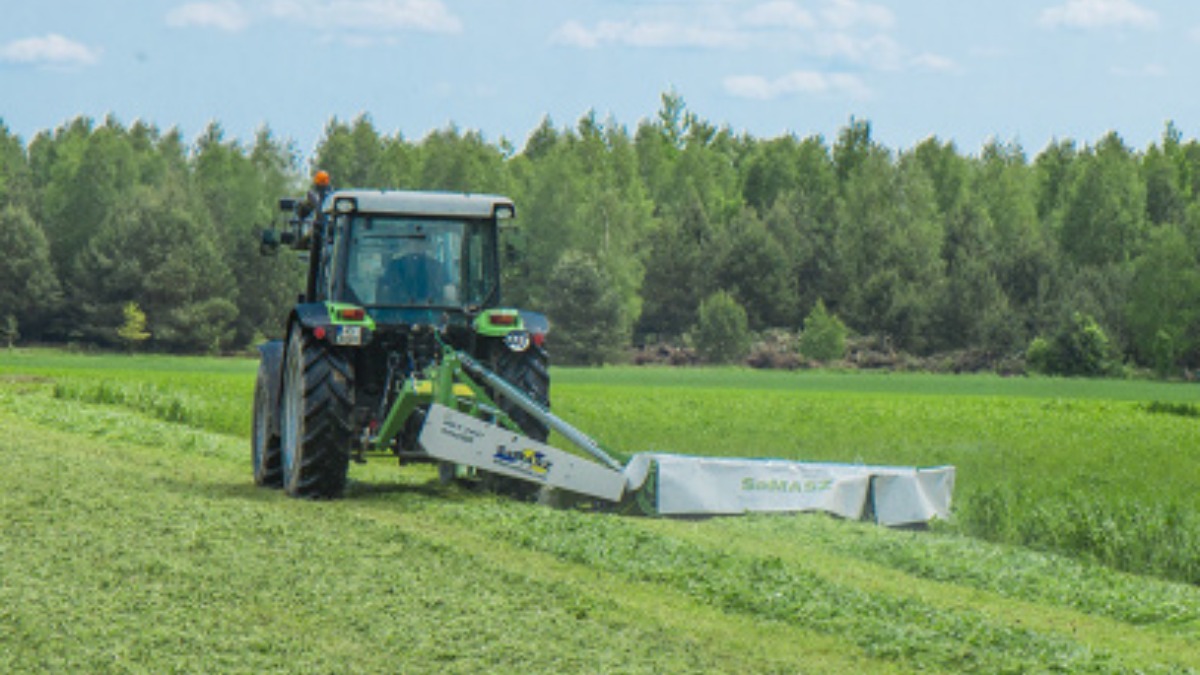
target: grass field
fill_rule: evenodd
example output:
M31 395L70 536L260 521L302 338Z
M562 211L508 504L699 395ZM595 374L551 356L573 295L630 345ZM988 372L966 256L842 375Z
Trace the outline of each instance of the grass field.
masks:
M818 516L662 520L554 510L439 485L429 467L397 467L383 459L352 469L348 499L331 503L303 503L251 485L247 438L255 363L247 360L72 355L18 350L0 355L0 634L0 672L1014 672L1197 672L1200 668L1200 525L1194 512L1200 476L1200 386L1179 384L907 375L634 369L556 370L555 411L619 449L914 464L954 463L959 469L954 518L926 532L895 531Z

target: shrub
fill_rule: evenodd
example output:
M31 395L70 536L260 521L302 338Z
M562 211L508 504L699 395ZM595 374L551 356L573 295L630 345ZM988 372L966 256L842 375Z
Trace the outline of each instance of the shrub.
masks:
M718 291L704 300L699 307L699 319L694 333L697 350L704 360L713 363L729 363L738 361L745 357L750 345L750 338L746 312L731 295L724 291Z
M1095 377L1112 374L1116 369L1108 336L1091 315L1075 312L1069 321L1063 323L1049 341L1038 337L1030 343L1026 356L1028 366L1039 372L1054 375Z
M804 329L800 337L800 351L805 357L822 362L841 359L845 356L848 330L844 323L836 316L828 313L822 300L818 300L815 306L804 322Z
M1050 373L1050 345L1048 341L1041 337L1034 337L1026 351L1025 357L1027 367L1034 372L1043 373Z
M118 337L131 351L138 345L150 338L151 334L146 330L147 318L136 302L129 302L124 305L123 310L124 323L118 330Z

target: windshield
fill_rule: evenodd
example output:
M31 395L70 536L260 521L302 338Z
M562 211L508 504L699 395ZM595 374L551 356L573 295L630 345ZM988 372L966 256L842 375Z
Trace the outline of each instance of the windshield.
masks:
M496 287L494 227L488 222L357 215L350 222L350 244L346 256L346 300L366 305L380 306L459 307L486 304Z

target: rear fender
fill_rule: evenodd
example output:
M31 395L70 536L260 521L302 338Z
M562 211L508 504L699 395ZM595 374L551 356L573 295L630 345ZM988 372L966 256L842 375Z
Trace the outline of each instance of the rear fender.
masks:
M545 315L535 312L516 309L493 308L484 311L474 319L473 328L478 335L487 338L501 338L513 351L523 351L532 344L540 349L544 347L546 336L550 328L549 322Z
M296 305L289 321L289 333L293 325L298 323L308 332L336 347L361 347L371 342L376 324L370 315L365 314L355 319L345 319L340 316L341 311L351 308L361 310L358 306L343 303L319 302Z
M328 329L332 324L326 304L322 302L316 303L306 303L295 306L291 322L299 322L306 330L311 331L319 326Z

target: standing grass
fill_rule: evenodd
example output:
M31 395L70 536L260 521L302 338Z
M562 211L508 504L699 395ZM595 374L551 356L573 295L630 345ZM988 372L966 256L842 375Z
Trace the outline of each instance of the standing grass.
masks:
M1200 584L1200 516L1192 506L1200 476L1200 417L1154 412L1170 400L1170 410L1188 410L1200 397L1197 385L1115 381L1087 382L1068 380L880 374L787 374L740 371L682 371L676 383L667 371L649 371L645 384L634 384L634 369L615 370L607 384L601 372L573 373L582 383L559 387L558 412L586 429L607 429L602 437L623 452L658 450L700 455L785 457L791 459L875 464L956 465L955 517L947 528L973 536L1077 556L1133 572Z

